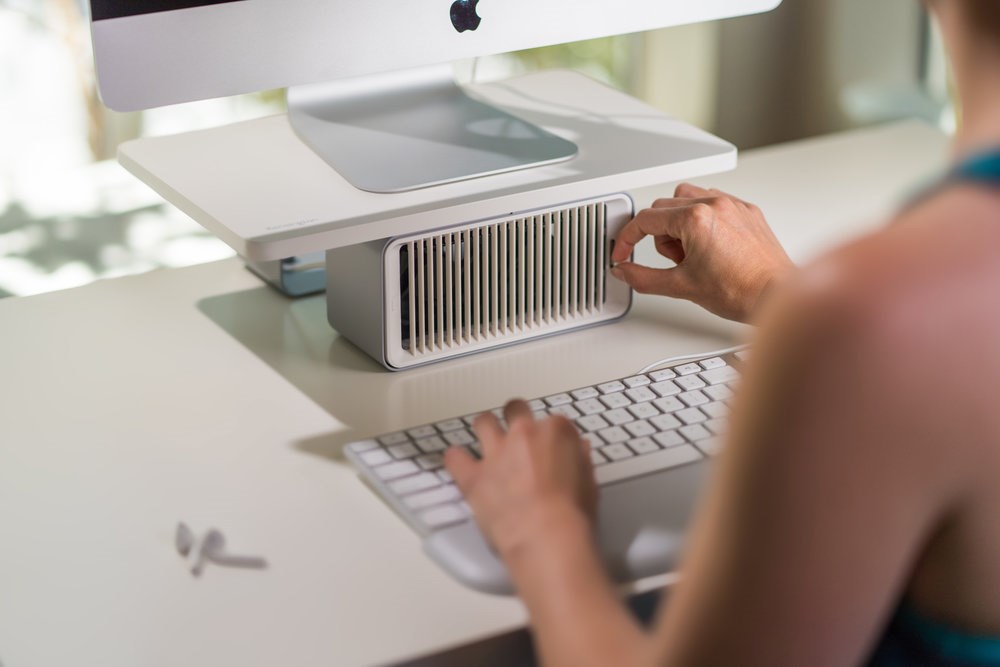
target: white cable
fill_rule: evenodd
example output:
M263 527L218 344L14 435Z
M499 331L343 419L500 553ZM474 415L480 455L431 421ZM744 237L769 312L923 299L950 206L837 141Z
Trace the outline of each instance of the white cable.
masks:
M658 367L672 363L677 362L695 359L700 359L728 354L746 350L750 345L744 344L710 352L674 356L660 360L648 365L637 372L636 374L640 374L648 372Z

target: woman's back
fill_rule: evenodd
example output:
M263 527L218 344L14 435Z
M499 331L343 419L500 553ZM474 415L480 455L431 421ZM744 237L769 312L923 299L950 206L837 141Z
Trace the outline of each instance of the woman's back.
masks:
M918 420L935 446L922 451L950 478L954 476L955 487L947 496L914 570L906 595L918 610L955 626L1000 637L1000 510L1000 406L997 401L1000 380L1000 227L1000 182L993 188L965 184L949 187L901 215L895 225L862 243L878 255L860 261L872 264L864 269L878 275L871 286L900 333L899 345L886 353L899 356L899 363L920 366L922 382L900 384L898 390L912 400L912 412L898 415L899 420Z

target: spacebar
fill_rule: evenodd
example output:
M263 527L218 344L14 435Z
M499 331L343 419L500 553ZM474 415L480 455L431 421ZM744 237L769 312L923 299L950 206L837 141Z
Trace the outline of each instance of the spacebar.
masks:
M602 485L674 467L695 461L703 458L700 452L691 445L680 445L651 453L608 463L595 467L595 473L597 484Z

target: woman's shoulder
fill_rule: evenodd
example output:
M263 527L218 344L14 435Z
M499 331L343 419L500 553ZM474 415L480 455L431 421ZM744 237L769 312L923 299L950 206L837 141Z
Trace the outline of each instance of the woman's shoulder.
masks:
M796 309L811 311L828 326L841 322L845 329L860 333L919 336L922 332L932 336L937 325L948 326L948 317L957 322L974 315L991 301L991 295L1000 281L1000 190L956 185L941 191L900 212L884 228L829 252L802 269L799 280L789 292Z
M876 448L887 460L908 462L897 466L897 473L918 484L943 482L941 497L950 497L968 476L970 456L959 455L957 445L946 453L939 444L956 442L957 428L940 408L943 402L988 400L969 385L970 368L980 369L1000 337L1000 317L993 294L1000 279L1000 197L956 191L938 195L902 213L888 227L837 249L801 269L797 279L775 294L762 318L753 359L761 359L759 373L785 385L786 408L793 403L808 415L811 428L839 433L845 423L848 432L835 446L862 455Z

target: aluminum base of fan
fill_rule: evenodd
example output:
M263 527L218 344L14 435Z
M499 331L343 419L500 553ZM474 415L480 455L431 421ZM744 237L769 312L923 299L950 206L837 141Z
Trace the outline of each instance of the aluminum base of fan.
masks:
M632 303L629 286L610 277L610 256L616 234L633 215L634 204L627 194L616 194L492 217L435 230L326 251L327 309L331 326L391 371L409 368L613 321L626 315Z

